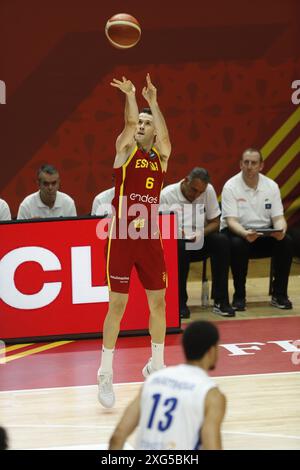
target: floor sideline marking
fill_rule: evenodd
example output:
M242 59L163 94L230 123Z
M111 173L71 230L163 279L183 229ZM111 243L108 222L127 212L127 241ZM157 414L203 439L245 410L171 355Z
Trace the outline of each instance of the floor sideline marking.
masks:
M0 395L6 393L18 393L41 392L45 392L63 390L93 387L97 387L96 382L95 384L83 385L73 385L61 387L56 387L40 388L32 389L10 390L4 390L0 391ZM292 372L267 373L257 374L239 375L217 376L210 376L213 380L216 379L240 378L247 377L274 376L289 375L300 375L300 371L296 371ZM129 382L115 383L113 387L120 387L126 385L140 385L144 382L142 381L138 382Z

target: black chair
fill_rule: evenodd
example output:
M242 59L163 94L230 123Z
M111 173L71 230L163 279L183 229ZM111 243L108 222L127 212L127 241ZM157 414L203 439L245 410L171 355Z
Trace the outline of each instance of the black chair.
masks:
M269 286L268 295L270 295L271 296L273 292L273 288L274 272L273 260L272 257L268 256L253 256L248 259L261 259L270 258L270 265L269 282Z
M203 306L206 306L206 302L209 298L213 299L214 298L213 293L213 284L212 282L211 294L209 297L208 284L207 263L210 258L210 254L207 254L202 256L201 259L190 262L193 263L199 262L202 263L202 273L201 277L202 287L201 293L202 303Z
M207 262L210 257L210 255L208 254L201 259L200 262L202 262L202 279L201 277L202 283L202 289L204 288L204 284L208 282L207 269ZM269 287L268 294L271 296L273 292L274 269L273 263L273 260L274 259L270 258L270 262L269 283ZM212 283L210 299L214 299L214 295L213 282ZM261 259L268 258L265 256L256 256L254 257L249 258L251 259Z

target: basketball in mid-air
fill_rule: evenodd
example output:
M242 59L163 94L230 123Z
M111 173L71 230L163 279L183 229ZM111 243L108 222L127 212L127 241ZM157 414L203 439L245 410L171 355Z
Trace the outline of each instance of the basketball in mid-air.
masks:
M105 28L105 33L111 45L119 49L127 49L132 47L136 45L140 39L141 35L141 28L136 18L131 15L125 13L121 13L113 16L107 21Z

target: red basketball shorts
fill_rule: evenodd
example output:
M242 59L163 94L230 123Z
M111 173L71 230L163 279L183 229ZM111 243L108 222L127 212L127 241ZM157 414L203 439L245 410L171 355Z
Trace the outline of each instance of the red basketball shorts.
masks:
M145 289L150 290L158 290L166 288L167 279L166 268L162 243L160 238L154 239L145 239L139 238L135 240L130 238L124 239L112 239L108 240L107 253L107 278L109 289L114 292L124 293L128 293L131 271L134 266L137 271L140 280Z

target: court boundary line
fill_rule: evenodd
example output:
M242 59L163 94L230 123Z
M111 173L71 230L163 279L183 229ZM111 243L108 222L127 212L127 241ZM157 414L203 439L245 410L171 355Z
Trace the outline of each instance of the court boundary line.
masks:
M96 425L66 425L44 424L37 425L33 424L29 424L17 425L12 424L7 426L8 429L15 428L23 428L27 429L31 428L38 429L46 429L44 428L53 429L104 429L111 431L114 429L114 425L110 426ZM226 431L222 430L222 435L229 435L244 436L260 438L266 437L267 438L275 438L289 440L300 440L300 435L281 434L275 433L254 432L232 431ZM49 450L54 449L61 450L70 448L74 450L78 448L87 448L85 449L94 448L99 448L102 444L102 446L106 446L107 451L108 441L105 442L89 444L77 444L69 446L54 446L37 448L33 448L32 450ZM124 450L135 450L127 440L124 447ZM31 448L26 448L26 450L30 450Z
M61 424L28 424L8 424L7 427L12 428L41 428L64 429L107 429L112 430L116 428L113 424L108 426L98 425L83 425ZM222 429L222 434L240 435L253 436L274 437L290 439L295 439L300 440L300 435L289 435L274 433L253 432L235 431L223 431Z
M52 387L31 389L9 390L1 390L0 395L6 393L18 393L35 392L35 391L39 392L43 392L55 390L76 389L86 387L84 388L91 387L97 387L96 382L95 384L83 385L79 385L59 387ZM300 375L300 370L295 371L283 372L253 374L241 374L237 375L217 376L210 376L211 380L218 379L236 378L247 377L271 376L284 375ZM136 382L129 382L115 383L113 387L118 387L126 385L141 385L145 381L140 381Z
M284 438L289 439L293 439L300 440L300 435L297 436L293 435L288 435L280 434L274 433L276 434L268 433L253 432L233 431L222 431L223 434L240 435L250 436L269 437Z

